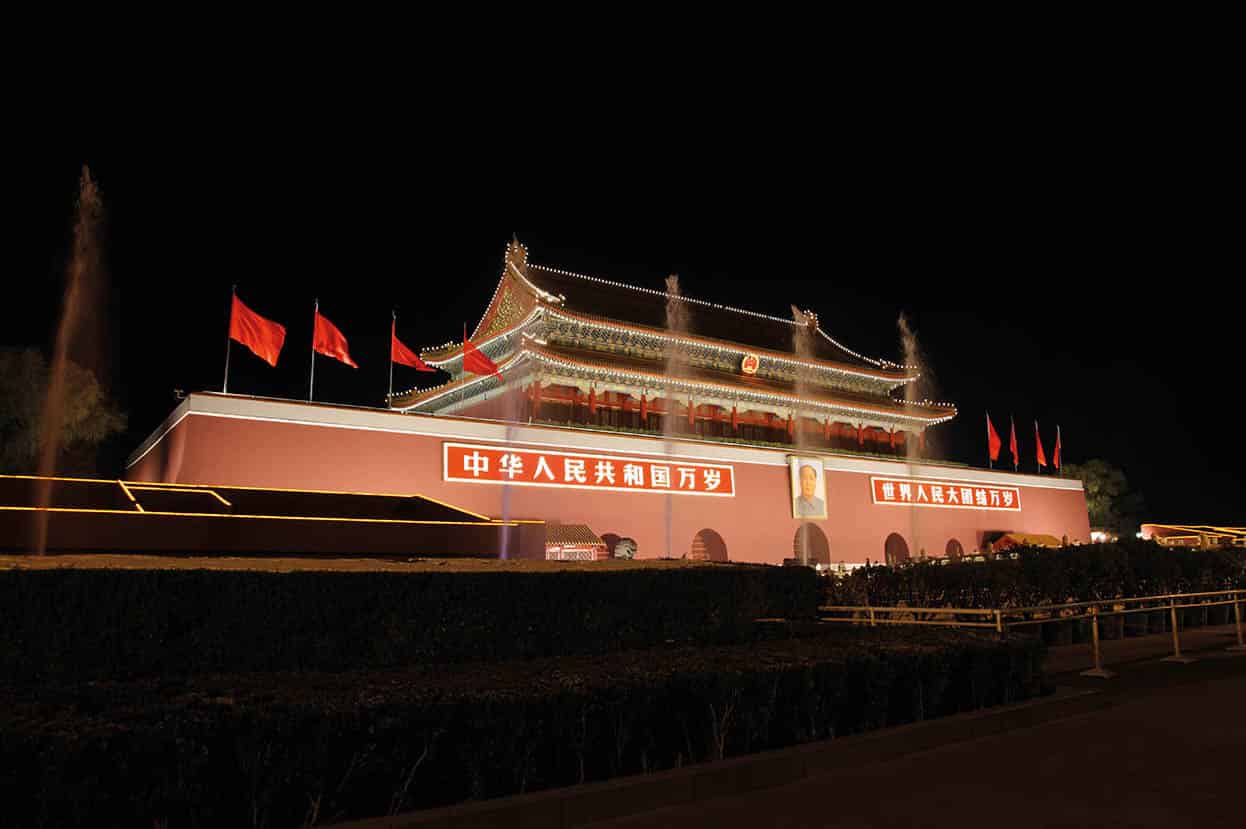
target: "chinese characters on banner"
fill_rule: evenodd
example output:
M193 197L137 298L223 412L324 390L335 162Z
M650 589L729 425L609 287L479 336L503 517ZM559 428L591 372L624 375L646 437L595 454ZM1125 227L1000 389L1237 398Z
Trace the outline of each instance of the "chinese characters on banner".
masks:
M944 508L964 508L1003 511L1021 511L1020 487L982 484L978 483L883 477L871 476L873 503Z
M734 469L728 465L672 461L452 443L444 443L444 480L448 482L472 482L622 491L655 492L734 497Z

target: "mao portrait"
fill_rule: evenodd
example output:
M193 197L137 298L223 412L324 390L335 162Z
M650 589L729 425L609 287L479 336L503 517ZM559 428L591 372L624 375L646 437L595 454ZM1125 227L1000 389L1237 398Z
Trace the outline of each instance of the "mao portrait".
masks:
M825 484L822 466L818 459L789 457L791 478L792 512L794 518L827 518Z

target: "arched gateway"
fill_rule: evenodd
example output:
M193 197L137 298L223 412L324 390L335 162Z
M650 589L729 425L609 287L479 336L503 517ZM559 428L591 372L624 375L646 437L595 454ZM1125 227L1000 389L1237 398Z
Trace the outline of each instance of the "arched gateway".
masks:
M896 566L906 562L910 559L910 554L908 546L904 538L897 533L892 533L885 539L884 551L886 564L889 566Z
M729 560L726 546L724 540L716 531L707 528L701 530L694 536L688 557L690 560L717 561L725 562Z
M805 522L800 525L796 531L793 541L793 558L810 565L817 564L829 564L831 560L829 542L824 532L815 523Z

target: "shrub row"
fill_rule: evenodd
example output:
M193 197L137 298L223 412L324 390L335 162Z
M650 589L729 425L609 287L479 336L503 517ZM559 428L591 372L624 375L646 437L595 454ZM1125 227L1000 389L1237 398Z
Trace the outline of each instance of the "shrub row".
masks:
M1235 549L1210 550L1166 548L1148 541L1129 540L1116 543L1074 546L1059 548L1018 548L1016 558L1002 556L982 562L963 561L949 564L929 560L899 567L871 566L827 580L827 598L830 605L891 605L1004 608L1101 599L1229 589L1246 586L1246 551Z
M0 571L0 675L30 680L56 677L88 679L166 672L178 674L210 671L339 670L395 667L429 661L491 660L599 653L672 642L725 643L745 641L758 617L812 618L819 598L816 577L805 568L722 566L543 572L459 572L363 573L65 569Z
M0 686L0 794L8 825L58 825L299 826L498 796L663 769L909 722L1029 697L1041 691L1042 645L1033 637L998 639L950 632L838 629L823 636L746 645L674 648L490 665L433 666L387 673L207 676L68 685Z

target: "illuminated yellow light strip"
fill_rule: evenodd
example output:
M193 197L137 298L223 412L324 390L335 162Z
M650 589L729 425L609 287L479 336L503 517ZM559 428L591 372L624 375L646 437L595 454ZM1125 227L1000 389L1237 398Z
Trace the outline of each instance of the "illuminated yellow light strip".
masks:
M113 485L119 482L115 479L107 479L81 478L49 476L26 475L14 474L0 474L0 478L31 480L47 480L56 481L79 482L96 483Z
M488 522L496 521L492 518L420 493L396 493L322 490L213 484L204 485L180 483L144 482L138 484L128 484L132 489L176 489L200 491L212 487L243 491L298 493L351 496L379 497L408 499L413 498L420 498ZM119 480L0 474L0 479L44 480L112 484L121 484L123 489L127 485Z
M142 506L133 495L130 490L122 480L118 479L117 483L132 503L138 512L146 512Z
M1225 527L1213 525L1170 525L1146 524L1145 526L1155 529L1164 529L1190 532L1209 533L1241 534L1246 532L1246 528L1236 527Z
M507 521L492 520L477 522L403 519L351 518L312 516L246 515L214 513L204 513L143 511L141 515L150 516L199 517L206 518L283 520L300 521L326 521L415 525L442 525L455 526L510 527L525 524L537 525L546 523L540 520L524 519L515 519ZM50 507L46 508L19 506L0 506L0 511L18 511L72 513L107 514L133 516L137 514L127 510L80 508Z
M471 515L484 521L493 522L497 519L481 514L475 512L425 495L420 495L419 497L431 502L453 510Z
M149 485L131 485L130 488L137 491L145 491L178 492L196 494L208 494L213 496L224 505L232 508L232 504L213 490L204 488L189 488Z

